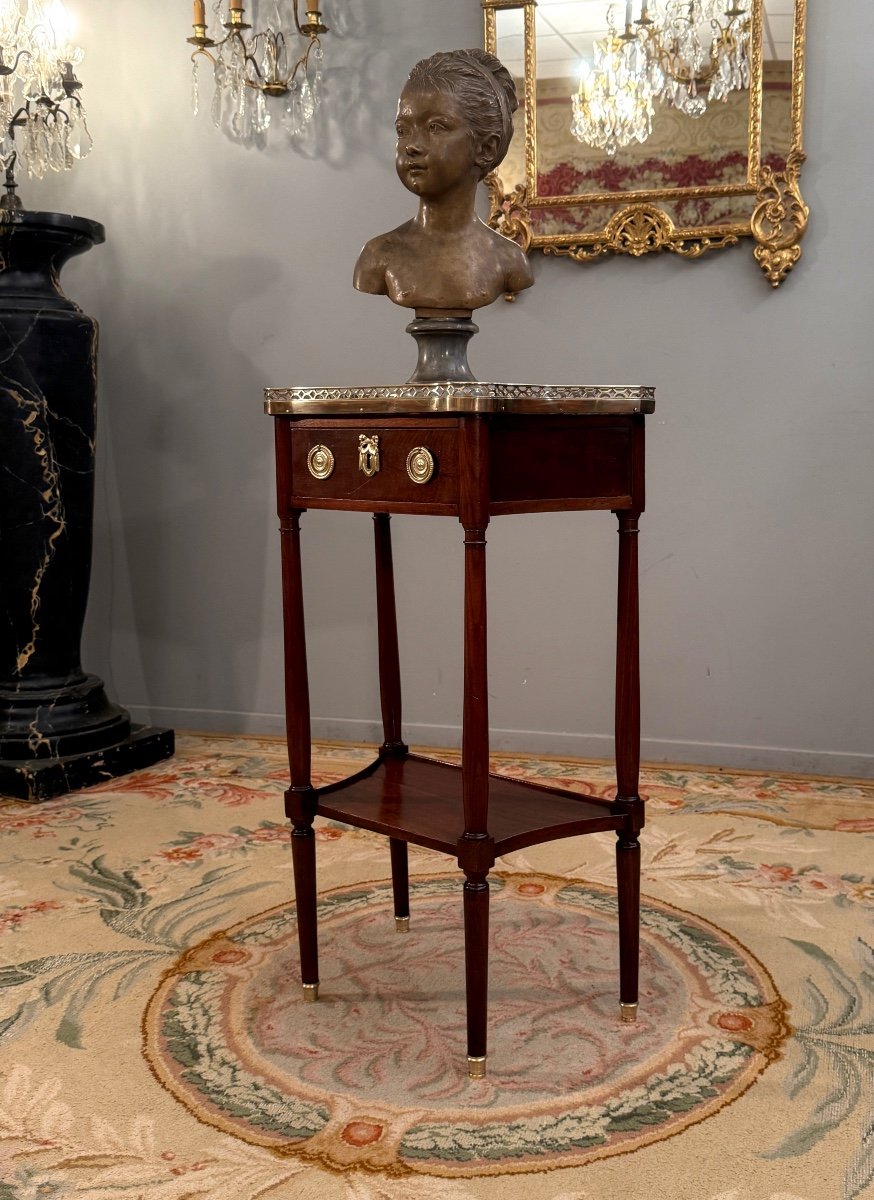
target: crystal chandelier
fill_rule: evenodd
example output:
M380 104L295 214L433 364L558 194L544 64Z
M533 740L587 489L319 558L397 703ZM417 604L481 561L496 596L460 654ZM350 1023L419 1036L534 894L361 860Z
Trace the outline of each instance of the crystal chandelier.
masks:
M672 105L690 117L702 117L710 100L726 100L731 91L748 89L750 74L750 0L665 0L664 12L658 12L649 0L641 0L640 17L634 22L631 0L626 1L625 33L617 35L613 22L613 8L608 9L608 38L594 42L594 65L582 64L578 91L572 98L573 108L572 133L581 141L614 156L618 147L645 141L651 133L654 100Z
M750 16L747 0L668 0L663 19L657 22L649 20L645 0L642 12L644 42L648 56L665 78L657 97L693 117L700 117L706 111L708 100L725 100L731 91L747 89L749 85Z
M594 64L589 70L584 63L577 93L572 97L573 113L571 131L577 139L614 156L618 148L634 142L644 143L652 131L653 103L653 90L641 41L631 29L631 3L627 7L625 32L618 36L612 22L612 10L608 13L609 35L593 44Z
M30 177L42 178L50 171L64 171L89 153L92 144L80 95L81 85L74 71L84 56L82 50L71 43L72 21L61 0L0 0L0 122L2 129L0 160L6 172L6 195L0 203L3 208L21 208L21 202L15 195L15 170L22 163Z
M213 68L214 88L211 109L213 122L236 140L248 141L265 136L272 118L267 98L281 98L284 102L280 122L291 137L301 133L312 119L320 101L322 50L319 36L327 31L317 0L306 0L306 14L301 22L299 0L289 0L295 34L305 40L305 50L296 59L282 26L279 0L272 0L270 7L273 23L258 32L245 19L244 0L227 0L227 8L223 13L222 0L215 0L214 14L225 35L214 39L208 35L205 0L193 0L193 36L186 40L194 46L192 90L193 107L196 114L199 108L198 66L201 59L206 58Z

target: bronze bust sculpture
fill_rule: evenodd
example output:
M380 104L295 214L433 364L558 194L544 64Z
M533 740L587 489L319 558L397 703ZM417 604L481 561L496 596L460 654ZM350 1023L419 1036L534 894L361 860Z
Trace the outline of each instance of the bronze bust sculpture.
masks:
M514 242L489 228L475 213L476 187L483 177L503 160L512 134L512 117L517 105L514 81L498 59L484 51L474 49L439 53L414 65L400 98L397 117L396 170L405 187L419 197L419 211L412 220L368 242L358 258L353 285L361 291L388 296L396 304L415 309L418 320L409 328L418 337L427 321L440 320L445 327L467 320L464 341L477 329L470 321L472 310L490 304L502 294L519 292L533 284L531 269L524 252Z

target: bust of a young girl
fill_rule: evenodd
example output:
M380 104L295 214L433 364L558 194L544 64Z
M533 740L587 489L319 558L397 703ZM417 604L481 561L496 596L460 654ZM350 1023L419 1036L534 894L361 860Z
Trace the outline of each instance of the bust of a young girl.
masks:
M502 161L509 145L517 102L513 78L494 56L477 49L439 53L416 64L402 92L398 107L396 169L405 187L419 197L419 211L412 220L368 242L360 254L354 273L354 286L361 291L388 296L395 304L416 309L418 316L469 316L472 310L489 304L505 293L515 293L533 284L531 268L521 247L484 224L475 213L476 184Z

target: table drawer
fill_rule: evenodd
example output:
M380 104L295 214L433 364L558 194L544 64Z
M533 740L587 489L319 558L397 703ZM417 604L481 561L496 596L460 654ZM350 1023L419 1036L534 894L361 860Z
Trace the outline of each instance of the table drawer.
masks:
M642 479L635 480L634 428L629 421L606 417L566 418L560 416L550 419L509 417L493 426L491 440L490 497L493 513L520 511L530 508L604 507L615 502L621 507L628 506L636 492L642 492Z
M367 505L374 503L385 505L454 507L457 503L458 485L458 427L438 428L425 424L388 427L365 419L360 423L345 423L341 426L292 426L290 433L290 499L294 505L303 507L329 501Z

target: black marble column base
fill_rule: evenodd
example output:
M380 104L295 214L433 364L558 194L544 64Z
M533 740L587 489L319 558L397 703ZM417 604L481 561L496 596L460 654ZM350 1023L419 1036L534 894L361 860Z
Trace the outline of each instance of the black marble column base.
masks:
M102 749L63 757L30 759L0 759L0 797L14 798L34 803L45 801L76 790L87 788L150 766L173 756L175 748L174 730L132 724L130 736L120 742Z

